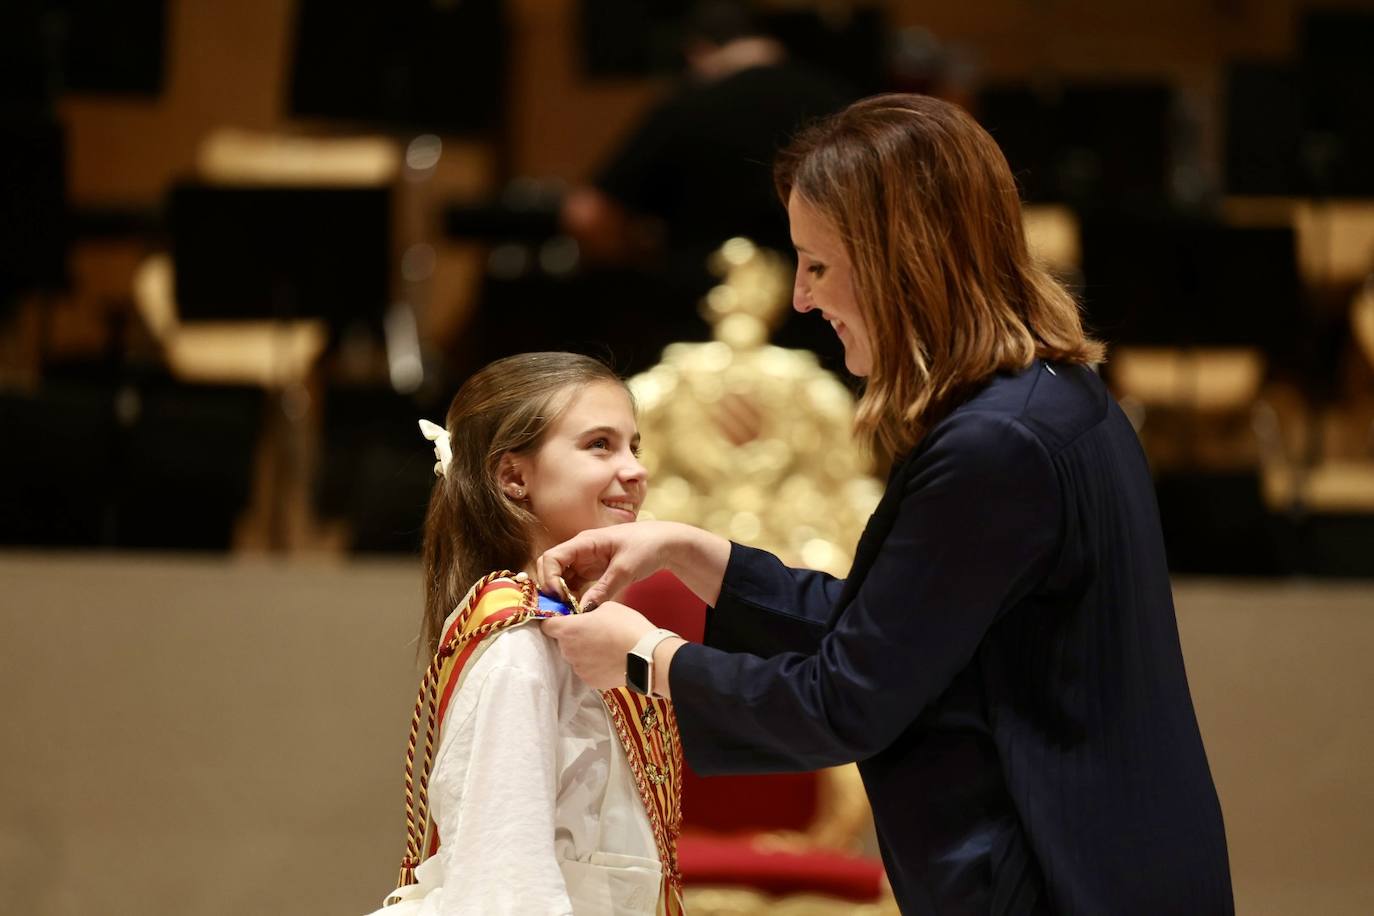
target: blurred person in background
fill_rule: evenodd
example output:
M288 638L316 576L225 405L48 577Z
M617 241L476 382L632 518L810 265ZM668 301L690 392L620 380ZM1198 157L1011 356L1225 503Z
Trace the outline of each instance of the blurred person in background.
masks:
M785 216L772 190L771 163L778 150L807 122L833 112L848 100L847 94L828 79L790 61L782 43L767 34L748 3L716 0L697 4L687 14L683 32L684 78L677 88L647 114L603 164L591 184L571 190L562 207L561 222L589 262L607 265L646 264L656 276L657 296L634 296L635 304L619 307L641 309L645 300L653 302L654 315L632 323L637 339L652 327L653 347L634 346L638 341L608 341L616 355L644 350L642 369L657 360L660 347L674 341L710 339L709 327L697 312L697 301L714 282L705 268L708 255L730 237L741 236L781 252L789 249ZM841 354L832 336L808 322L789 321L772 338L778 345L812 349L838 369Z

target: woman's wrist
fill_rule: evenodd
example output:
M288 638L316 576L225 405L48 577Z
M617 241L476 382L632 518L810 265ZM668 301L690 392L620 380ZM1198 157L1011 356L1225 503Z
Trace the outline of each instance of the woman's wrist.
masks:
M669 672L673 656L687 641L679 637L671 637L662 640L655 648L653 652L654 683L651 688L655 696L671 699Z
M730 543L727 539L693 526L682 525L682 537L671 539L665 565L672 572L696 595L709 605L713 605L717 602L724 574L730 555Z

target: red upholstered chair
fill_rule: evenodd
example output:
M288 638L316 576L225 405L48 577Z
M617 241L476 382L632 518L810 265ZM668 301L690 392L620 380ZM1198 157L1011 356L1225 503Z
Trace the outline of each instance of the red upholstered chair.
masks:
M686 886L688 911L695 916L718 914L777 913L779 907L812 913L895 912L879 858L856 852L870 817L856 769L851 765L821 772L703 778L695 773L686 765L683 787L684 830L679 843L679 858ZM698 642L704 635L705 605L671 574L662 572L630 587L621 598L656 623Z

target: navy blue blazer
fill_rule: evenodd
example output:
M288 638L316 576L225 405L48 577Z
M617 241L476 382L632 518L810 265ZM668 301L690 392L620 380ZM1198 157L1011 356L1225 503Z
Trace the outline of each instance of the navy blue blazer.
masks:
M670 682L687 760L701 774L797 771L859 761L886 867L904 914L1218 914L1234 912L1223 822L1186 681L1152 481L1135 432L1093 371L1037 361L1023 373L997 376L935 426L897 466L859 544L848 578L789 568L768 553L733 544L719 599L708 618L706 645L688 644L673 657Z

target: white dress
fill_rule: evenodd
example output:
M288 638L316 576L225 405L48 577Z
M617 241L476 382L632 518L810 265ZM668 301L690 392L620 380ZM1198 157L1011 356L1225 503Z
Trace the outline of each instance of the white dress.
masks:
M614 735L600 695L577 679L554 645L532 621L484 640L447 708L429 785L431 809L441 841L437 852L417 869L417 882L402 902L378 912L388 916L502 916L613 916L655 913L662 875L652 829L620 742Z

